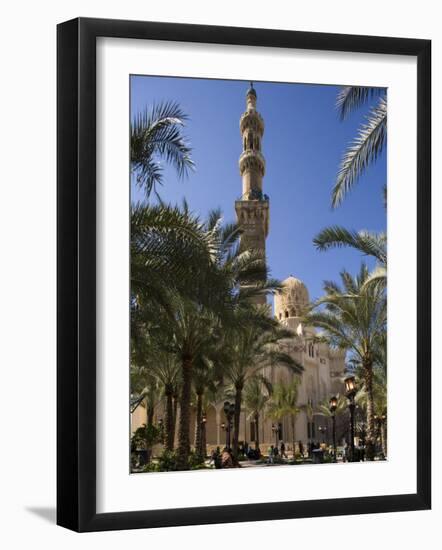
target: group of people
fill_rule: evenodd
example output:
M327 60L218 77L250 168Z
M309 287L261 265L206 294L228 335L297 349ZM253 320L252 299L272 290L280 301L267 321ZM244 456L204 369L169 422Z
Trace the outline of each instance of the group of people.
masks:
M211 452L210 458L209 465L214 465L215 469L226 468L232 468L238 466L234 458L231 448L225 447L221 450L219 446Z
M231 448L226 446L222 450L219 446L211 452L209 465L213 465L216 469L223 468L230 468L239 467L238 460L235 459ZM271 445L268 450L267 464L273 464L279 459L289 459L286 447L285 442L281 440L278 445ZM239 457L243 456L253 460L258 460L261 456L261 451L252 447L246 442L240 444L238 450ZM307 455L310 459L316 450L320 450L321 446L319 442L312 441L307 444ZM298 456L305 458L305 449L301 440L297 442L297 447L293 451L293 457Z
M235 459L231 448L226 446L222 449L218 446L211 453L209 463L209 465L212 465L216 468L231 468L239 466L238 460ZM261 456L261 450L250 447L248 443L244 442L239 445L238 450L239 457L243 456L251 460L258 460Z
M271 445L268 450L268 458L267 463L274 463L275 459L279 457L282 459L284 458L288 459L289 458L286 452L286 447L285 442L281 440L278 445ZM298 452L301 457L304 457L304 445L300 439L297 444L298 448ZM311 454L312 450L310 447L310 443L308 449L309 457ZM296 454L296 447L293 451L293 459Z

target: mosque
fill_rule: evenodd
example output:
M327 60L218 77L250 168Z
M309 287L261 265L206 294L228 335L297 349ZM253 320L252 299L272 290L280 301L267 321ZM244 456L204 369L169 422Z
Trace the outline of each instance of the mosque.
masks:
M345 351L332 349L326 343L315 341L315 329L302 325L301 318L302 311L309 303L309 294L304 282L290 275L283 283L283 291L274 296L274 315L281 324L292 330L295 336L280 343L284 351L289 353L304 367L299 388L298 404L301 412L296 416L296 441L301 441L305 447L310 440L330 441L330 428L326 418L309 414L309 410L314 409L319 402L334 395L343 393L343 379L345 367ZM240 246L262 250L265 255L266 239L269 232L270 199L264 192L265 159L262 152L262 139L264 132L264 121L257 109L257 94L252 83L246 94L246 110L240 118L240 129L243 150L239 159L239 169L242 180L242 197L234 203L237 219L243 229ZM225 430L226 418L223 411L224 399L217 403L212 403L205 412L206 440L208 449L225 444L226 438ZM281 440L286 441L286 447L291 451L292 431L289 417L276 424L267 418L260 418L259 429L260 448L265 451L269 445ZM251 443L256 439L255 424L248 411L241 410L239 440ZM271 369L264 373L273 383L289 383L294 375L282 366ZM146 422L146 410L139 406L132 418L132 430ZM265 304L267 299L263 296L254 300L258 304ZM191 444L195 434L191 432Z

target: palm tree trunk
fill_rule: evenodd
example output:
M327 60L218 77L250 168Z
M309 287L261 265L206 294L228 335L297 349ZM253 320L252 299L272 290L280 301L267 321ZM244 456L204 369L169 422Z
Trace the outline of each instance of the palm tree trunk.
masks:
M198 391L197 394L196 415L195 426L195 452L198 457L202 460L202 393Z
M233 446L232 450L234 459L236 460L238 456L239 431L240 427L240 418L242 397L243 383L237 383L235 386L235 392L234 415L234 425Z
M296 440L296 428L295 423L296 425L296 419L295 415L292 414L291 417L292 433L293 455L293 459L295 460Z
M259 442L259 413L256 413L255 416L255 449L258 450L259 450L260 447Z
M178 469L183 470L187 469L190 449L190 439L189 435L190 427L190 408L191 396L192 374L192 357L188 356L184 356L182 362L182 384L180 402L179 433L178 436L178 448L177 457Z
M381 437L382 451L385 458L387 455L387 443L386 428L385 421L383 421L381 427Z
M366 456L368 460L374 460L375 444L375 433L374 410L373 383L373 375L372 362L368 360L364 363L365 388L367 395L367 428L366 451Z
M154 411L154 407L150 405L147 408L147 426L149 427L153 426Z
M178 406L179 396L175 389L175 391L173 395L173 414L172 433L173 433L172 437L173 445L175 444L176 424L177 422L177 416Z
M166 433L166 450L173 451L174 445L174 425L173 402L173 389L170 385L166 385L165 389L166 401L166 417L165 421Z

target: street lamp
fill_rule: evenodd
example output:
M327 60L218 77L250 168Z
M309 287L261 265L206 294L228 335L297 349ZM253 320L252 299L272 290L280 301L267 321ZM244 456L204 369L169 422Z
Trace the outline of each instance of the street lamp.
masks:
M334 451L333 462L337 462L336 436L336 412L338 401L336 397L336 396L331 397L331 398L329 402L329 409L331 413L332 421L332 429L333 447Z
M351 442L350 440L351 454L351 462L355 461L355 455L354 436L355 438L354 429L354 420L355 404L356 386L355 381L355 377L351 375L344 380L346 392L346 396L349 400L350 420L350 434Z

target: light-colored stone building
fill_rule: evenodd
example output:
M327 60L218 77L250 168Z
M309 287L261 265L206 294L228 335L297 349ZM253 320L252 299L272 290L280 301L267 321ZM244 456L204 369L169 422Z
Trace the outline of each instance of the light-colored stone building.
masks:
M343 378L345 366L345 352L333 350L325 343L319 342L315 338L315 329L302 325L301 320L302 311L309 303L309 294L304 282L290 275L284 282L284 290L274 297L274 314L281 324L292 330L295 336L281 342L281 348L292 355L304 368L300 381L298 403L301 410L296 419L296 441L302 441L305 447L309 440L322 441L330 441L330 427L326 418L316 415L308 416L309 404L314 408L321 401L334 395L343 393ZM257 110L257 94L252 84L246 94L246 110L240 119L240 129L243 147L239 160L239 169L242 180L242 194L240 199L234 202L238 221L243 228L241 247L260 249L265 254L266 240L270 225L270 199L264 192L263 184L265 172L265 161L262 151L262 139L264 132L264 122ZM270 419L261 418L259 428L260 447L264 451L277 440L284 440L289 451L293 437L289 418L283 418L277 425ZM205 412L206 424L206 439L208 447L223 446L226 441L226 434L222 427L226 420L223 410L224 400L210 405ZM239 440L251 443L255 440L255 426L247 410L241 411ZM295 375L282 366L266 369L264 375L274 383L289 383ZM139 406L132 419L133 429L146 422L145 408ZM263 297L255 300L256 304L265 304L267 300ZM328 427L325 433L318 430L324 426ZM163 413L159 409L156 415L158 419ZM193 442L194 429L191 429L191 442Z

